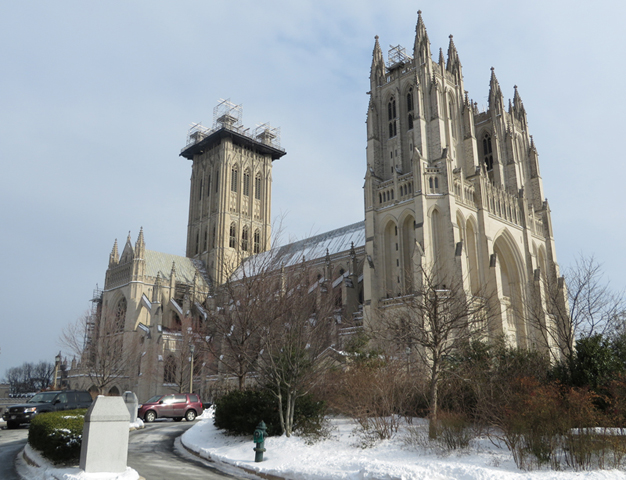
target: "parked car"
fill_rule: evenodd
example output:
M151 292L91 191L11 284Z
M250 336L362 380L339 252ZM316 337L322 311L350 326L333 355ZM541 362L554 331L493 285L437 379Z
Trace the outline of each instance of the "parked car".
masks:
M180 421L184 418L188 421L192 421L203 412L203 405L198 395L187 393L182 394L156 395L140 406L138 410L138 417L147 422L152 422L158 418L172 418L176 421Z
M37 414L54 411L75 409L80 408L88 408L92 403L92 398L88 391L67 390L62 391L48 391L38 393L33 396L25 403L9 406L2 417L7 423L7 428L11 429L16 428L25 423L30 423L31 419Z

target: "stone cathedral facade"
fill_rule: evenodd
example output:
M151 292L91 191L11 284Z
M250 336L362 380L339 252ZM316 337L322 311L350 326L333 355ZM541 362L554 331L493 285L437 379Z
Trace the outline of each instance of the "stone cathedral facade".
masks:
M378 310L400 304L399 299L416 291L426 270L439 272L443 283L448 275L461 280L467 292L478 293L487 284L497 300L498 313L490 334L505 336L512 345L527 348L550 348L526 322L526 309L539 307L543 322L551 321L546 290L551 284L564 291L556 259L549 207L544 195L536 148L529 132L526 112L516 86L507 104L493 69L490 76L488 108L481 112L464 89L461 60L451 35L445 58L441 49L435 60L422 17L419 11L412 57L400 45L390 50L386 61L376 36L370 74L364 194L364 219L353 224L273 250L285 269L305 261L319 272L311 291L318 285L333 294L338 311L334 334L338 346L356 330L374 320ZM122 318L125 344L140 336L141 351L133 371L110 388L112 393L133 389L142 401L154 394L175 390L170 360L181 344L181 318L192 317L196 323L206 319L207 297L247 258L270 251L272 165L287 153L280 146L279 131L265 124L252 131L243 127L240 107L224 100L215 108L212 128L193 125L180 156L192 162L186 258L147 250L142 230L133 248L130 235L120 257L116 242L111 253L103 291L96 296L97 308ZM202 386L220 372L217 359L202 369ZM74 386L88 388L79 366L73 369Z

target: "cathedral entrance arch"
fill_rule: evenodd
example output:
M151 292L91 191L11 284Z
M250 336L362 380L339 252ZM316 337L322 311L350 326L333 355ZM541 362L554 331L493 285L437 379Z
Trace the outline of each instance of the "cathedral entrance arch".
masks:
M526 348L528 341L524 320L525 315L522 286L525 284L521 260L518 249L507 231L498 236L494 244L494 252L497 258L496 273L496 278L498 294L502 308L502 328L506 336L510 338L512 344L520 348Z

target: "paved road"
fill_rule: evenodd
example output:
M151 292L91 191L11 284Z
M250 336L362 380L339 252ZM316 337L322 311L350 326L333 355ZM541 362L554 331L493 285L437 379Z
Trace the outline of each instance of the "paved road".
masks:
M191 455L181 453L182 447L175 448L175 439L196 423L182 422L178 423L165 421L148 424L145 428L130 433L128 464L147 480L191 480L236 479L251 478L230 475L221 472L215 468L208 462ZM0 480L21 480L15 470L15 458L26 443L28 434L28 427L24 426L14 430L0 429Z
M28 431L28 427L24 426L18 429L10 430L4 429L0 431L0 479L5 480L21 480L15 470L15 459L19 451L23 448L27 441Z
M210 463L194 457L183 456L175 451L175 439L196 423L183 421L179 423L171 422L156 422L152 424L146 424L146 428L131 432L129 446L128 465L134 469L147 480L171 480L175 479L194 480L218 479L222 480L226 478L235 479L241 479L245 477L234 476L223 473L213 467Z

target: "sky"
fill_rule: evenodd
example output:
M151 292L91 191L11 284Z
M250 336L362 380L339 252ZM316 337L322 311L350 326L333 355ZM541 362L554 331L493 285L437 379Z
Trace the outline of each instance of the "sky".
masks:
M116 238L122 247L130 230L133 244L143 226L147 249L185 255L191 163L179 156L191 123L213 124L213 108L222 98L243 105L243 125L253 128L264 121L281 128L281 143L288 154L274 163L272 216L283 217L283 241L299 239L362 220L369 74L375 35L379 35L383 52L400 43L411 55L418 9L422 10L435 60L452 33L463 68L465 89L480 108L486 107L491 66L508 101L518 85L538 152L545 193L551 208L557 259L562 269L574 264L578 255L595 256L616 291L626 287L625 231L623 189L626 167L619 141L626 118L626 101L622 92L626 70L625 2L602 0L587 2L563 0L510 2L492 0L404 1L339 0L251 1L149 0L96 2L31 0L0 4L0 257L2 268L0 288L0 379L7 368L41 360L54 361L62 329L88 311L94 288L102 288L109 255Z

